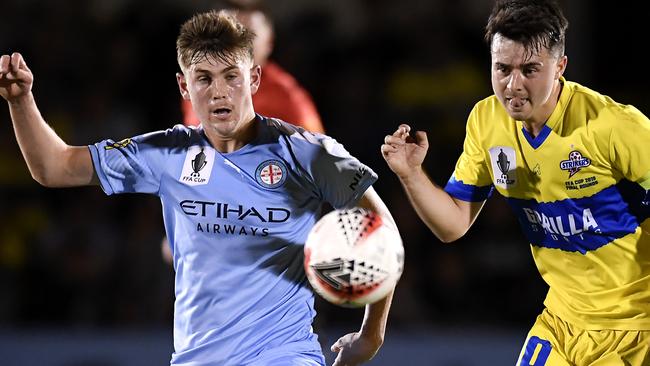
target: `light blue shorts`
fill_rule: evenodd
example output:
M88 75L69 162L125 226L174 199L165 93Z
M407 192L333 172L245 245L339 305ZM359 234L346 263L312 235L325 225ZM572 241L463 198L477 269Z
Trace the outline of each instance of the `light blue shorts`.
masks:
M246 365L254 366L252 365L259 366L326 366L325 359L322 353L317 351L312 352L288 353L280 353L264 355L264 354L252 362Z

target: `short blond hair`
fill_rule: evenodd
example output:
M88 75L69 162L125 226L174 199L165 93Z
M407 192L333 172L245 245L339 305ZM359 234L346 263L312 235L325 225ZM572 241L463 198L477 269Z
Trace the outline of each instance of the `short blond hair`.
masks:
M255 34L246 28L229 12L212 10L208 12L196 14L182 25L176 42L177 58L180 67L184 70L197 63L207 59L217 60L229 64L233 64L245 57L253 60L253 41Z

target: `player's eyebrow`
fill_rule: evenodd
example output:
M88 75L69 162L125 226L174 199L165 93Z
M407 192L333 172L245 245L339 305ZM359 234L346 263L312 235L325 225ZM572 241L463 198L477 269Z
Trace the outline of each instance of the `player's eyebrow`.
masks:
M219 71L220 74L222 74L238 69L238 66L236 65L230 65ZM201 68L196 68L195 71L195 73L203 73L212 74L213 72L212 70Z
M541 66L544 64L540 61L532 61L525 63L521 66L526 67L537 66Z
M227 67L220 71L221 74L226 73L231 71L235 69L238 69L238 66L236 65L231 65Z
M212 73L209 70L201 68L197 68L193 71L196 73L208 73L206 74Z
M521 65L514 65L514 66L510 64L502 62L495 62L494 64L499 67L512 68L518 66L524 68L528 67L541 66L543 65L543 63L539 61L530 61L532 62L528 62Z

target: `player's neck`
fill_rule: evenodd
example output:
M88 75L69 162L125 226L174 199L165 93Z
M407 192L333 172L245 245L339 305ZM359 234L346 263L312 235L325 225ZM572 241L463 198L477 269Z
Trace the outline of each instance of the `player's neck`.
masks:
M228 135L222 135L215 131L211 131L204 129L205 135L208 140L216 150L222 153L230 153L238 150L255 139L257 136L258 130L256 120L258 118L254 117L239 129L233 133Z
M526 131L534 138L538 136L539 135L546 124L546 121L539 122L523 121L523 126Z

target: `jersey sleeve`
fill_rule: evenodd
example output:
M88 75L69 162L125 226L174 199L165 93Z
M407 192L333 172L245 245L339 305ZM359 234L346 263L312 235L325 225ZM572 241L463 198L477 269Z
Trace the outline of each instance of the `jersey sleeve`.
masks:
M303 132L311 141L299 148L296 155L301 161L301 165L306 172L321 199L328 202L336 209L353 206L370 186L379 178L374 171L354 157L337 141L325 135Z
M646 190L650 190L650 120L634 107L627 106L624 117L618 122L612 130L610 137L610 157L614 168L620 171L625 178L640 185Z
M169 150L164 146L168 145L174 133L172 129L165 131L160 131L125 139L117 142L108 139L89 146L94 167L103 190L108 195L124 193L144 193L157 194L160 187L161 171Z
M492 193L494 188L485 155L481 147L477 108L475 107L470 114L466 129L466 135L463 147L463 151L457 162L454 172L445 186L445 191L455 198L466 201L478 202L486 200Z

